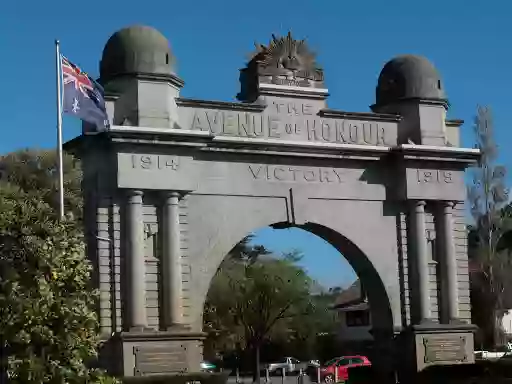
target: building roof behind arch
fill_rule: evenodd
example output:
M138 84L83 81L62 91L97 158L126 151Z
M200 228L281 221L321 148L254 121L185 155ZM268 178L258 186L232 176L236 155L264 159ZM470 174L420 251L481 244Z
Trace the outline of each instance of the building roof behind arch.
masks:
M338 295L333 304L333 309L342 309L346 307L350 307L361 304L366 303L366 296L364 292L359 279L357 279L352 285L345 289Z

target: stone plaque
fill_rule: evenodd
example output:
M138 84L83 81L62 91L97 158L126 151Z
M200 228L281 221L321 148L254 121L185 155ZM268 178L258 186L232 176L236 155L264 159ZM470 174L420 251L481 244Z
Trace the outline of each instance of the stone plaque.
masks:
M172 346L158 346L134 347L133 351L135 358L135 376L143 376L155 374L160 374L181 373L187 371L187 365L186 346L179 344Z
M423 339L424 353L424 363L429 364L439 362L466 362L468 358L466 350L466 336L445 336L443 337L426 337Z
M194 164L191 157L165 154L131 153L118 153L118 172L117 176L119 188L137 188L162 190L194 190L197 184L195 179Z
M411 199L454 200L464 200L466 192L464 186L464 171L460 170L420 168L406 168L406 198Z

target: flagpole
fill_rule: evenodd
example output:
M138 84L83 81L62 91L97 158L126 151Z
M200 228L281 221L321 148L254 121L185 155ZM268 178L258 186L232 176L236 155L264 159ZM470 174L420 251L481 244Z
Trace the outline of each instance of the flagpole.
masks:
M60 44L58 40L55 40L56 60L57 89L57 143L58 161L59 203L59 218L63 219L64 215L64 184L63 167L62 122L62 97L61 92L62 82Z

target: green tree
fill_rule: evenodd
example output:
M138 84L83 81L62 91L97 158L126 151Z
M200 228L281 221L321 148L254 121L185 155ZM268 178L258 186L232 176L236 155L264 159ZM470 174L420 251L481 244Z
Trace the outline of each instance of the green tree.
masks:
M309 314L312 310L312 305L310 292L311 280L302 269L293 263L298 258L296 253L279 258L268 257L266 249L259 247L265 253L256 257L239 258L237 257L227 258L220 268L213 280L208 294L205 317L206 328L214 331L217 338L221 343L223 347L233 349L239 347L253 352L255 367L255 379L259 381L260 349L265 342L281 336L288 331L292 319Z
M337 295L330 292L321 292L316 294L311 295L311 309L306 316L297 317L292 319L289 328L292 332L288 341L290 351L295 351L292 355L300 359L316 359L325 360L331 357L335 353L339 323L337 317L337 313L332 307Z
M52 208L51 216L58 215L59 198L58 187L58 180L57 157L56 151L25 149L10 153L0 157L0 180L17 186L23 191L29 194L37 196ZM81 226L81 220L83 213L83 203L81 185L82 177L82 173L79 161L71 155L64 153L63 160L64 177L65 207L67 214L72 214L77 226Z
M505 186L505 179L506 171L505 167L496 164L497 154L497 145L494 139L493 124L491 112L487 107L479 107L475 120L474 129L477 147L482 153L478 166L474 170L473 184L468 188L468 196L472 215L475 223L470 238L470 258L472 262L478 265L478 273L473 274L472 285L472 296L475 307L472 312L479 312L477 318L489 344L495 345L500 342L504 286L506 279L504 272L509 263L508 252L501 252L500 247L504 236L511 228L511 217L507 210L503 209L508 201L508 192Z
M98 325L95 309L96 293L90 286L91 266L85 257L81 231L72 220L58 221L53 208L45 200L46 195L25 192L16 186L2 182L0 186L0 336L2 352L6 358L5 367L11 383L50 383L54 384L108 382L101 372L91 368L88 364L95 361L98 344Z
M243 344L240 327L235 324L228 305L219 304L221 299L230 296L231 287L229 283L228 272L235 263L247 263L256 261L259 256L271 254L266 248L260 245L251 244L255 236L251 234L241 240L229 253L219 268L211 284L205 304L203 316L203 330L209 335L204 345L204 355L211 359L213 359L218 351L232 353Z

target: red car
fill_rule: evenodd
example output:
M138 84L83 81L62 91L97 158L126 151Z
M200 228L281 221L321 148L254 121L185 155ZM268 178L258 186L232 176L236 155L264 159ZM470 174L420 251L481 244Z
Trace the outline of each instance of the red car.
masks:
M324 364L320 370L321 380L328 384L334 384L337 378L338 383L340 381L344 381L348 380L349 376L348 369L352 367L361 366L370 366L371 363L367 357L363 356L344 356L342 357L334 358Z

